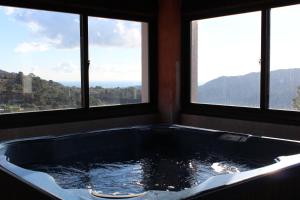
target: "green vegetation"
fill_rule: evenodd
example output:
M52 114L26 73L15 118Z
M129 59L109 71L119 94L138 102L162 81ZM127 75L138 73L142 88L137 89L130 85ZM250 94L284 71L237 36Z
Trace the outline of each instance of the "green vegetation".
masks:
M293 100L293 105L294 109L299 110L300 110L300 85L297 89L297 95Z
M77 108L81 107L81 89L77 87L68 87L56 82L44 80L33 74L25 75L21 72L17 73L11 73L0 70L0 112L4 113L33 111L50 110L58 109ZM138 87L118 88L103 88L98 86L90 88L90 106L99 106L112 105L138 103L141 102L141 92Z

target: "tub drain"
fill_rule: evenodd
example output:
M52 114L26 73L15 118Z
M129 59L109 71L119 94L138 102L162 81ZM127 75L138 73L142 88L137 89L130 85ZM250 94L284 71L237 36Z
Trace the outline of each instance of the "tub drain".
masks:
M137 197L142 196L146 194L146 192L142 193L132 194L120 195L116 195L106 194L100 193L96 191L91 191L91 194L96 197L102 198L113 199L124 199Z

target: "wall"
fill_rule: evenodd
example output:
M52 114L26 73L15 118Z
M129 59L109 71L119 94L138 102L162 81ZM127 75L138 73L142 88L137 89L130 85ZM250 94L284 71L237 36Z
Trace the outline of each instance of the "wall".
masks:
M182 125L199 127L204 128L220 130L250 134L254 135L271 137L282 138L296 140L300 140L300 126L296 126L277 124L265 123L259 122L247 121L232 119L222 118L203 116L190 115L186 114L181 114L181 123Z
M158 25L158 65L159 81L158 85L159 91L159 101L158 99L161 122L166 123L172 123L177 122L179 115L179 99L180 95L179 93L180 79L179 72L180 68L180 64L181 44L180 45L181 37L181 0L160 0L159 6Z
M154 114L152 115L143 115L133 116L118 118L113 118L97 120L80 122L69 123L38 126L22 128L8 129L4 129L0 130L0 141L20 138L24 138L46 136L53 136L69 134L82 132L86 132L96 130L111 128L123 127L130 126L134 126L158 123L158 116Z

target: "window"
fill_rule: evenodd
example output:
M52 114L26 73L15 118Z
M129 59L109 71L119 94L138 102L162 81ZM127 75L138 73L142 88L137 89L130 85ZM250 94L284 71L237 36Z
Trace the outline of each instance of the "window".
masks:
M300 110L300 58L299 54L300 50L300 29L299 25L300 15L300 4L295 6L290 6L271 9L271 29L270 70L271 68L270 77L270 109L291 110Z
M81 94L80 49L80 32L79 15L19 8L8 7L0 6L0 24L1 24L0 37L0 113L22 112L48 110L76 108L81 107Z
M1 26L0 37L0 114L39 111L70 109L85 107L106 106L132 104L149 103L148 76L148 23L95 17L88 17L88 34L81 27L85 22L81 21L88 16L76 14L0 6L0 21ZM87 78L81 60L81 55L90 60L89 73ZM81 88L82 83L86 83L89 79L89 88ZM89 105L84 101L89 94ZM88 44L82 43L88 39Z
M260 73L261 41L261 12L249 13L192 21L191 26L191 46L192 50L191 57L191 101L194 103L224 105L248 107L259 107L260 103Z
M89 27L89 57L90 61L89 76L89 94L90 106L97 106L118 105L144 103L148 101L148 53L147 24L145 23L121 20L110 19L93 17L89 17L88 21Z
M196 20L199 15L195 10L195 14L191 15L184 19L183 27L188 31L182 31L186 42L183 46L190 47L191 51L187 51L183 60L186 64L190 64L190 68L183 70L183 79L192 81L187 85L182 82L183 91L182 100L185 113L196 114L266 122L278 123L299 124L300 98L300 41L299 37L300 33L299 23L300 17L300 4L289 4L279 7L271 7L275 4L269 3L270 8L263 7L260 11ZM221 13L210 13L214 16Z

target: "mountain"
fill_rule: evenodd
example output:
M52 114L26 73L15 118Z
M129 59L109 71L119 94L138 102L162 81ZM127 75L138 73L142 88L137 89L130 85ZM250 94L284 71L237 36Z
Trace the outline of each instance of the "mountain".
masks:
M21 72L17 73L11 73L0 70L0 112L5 113L25 111L33 111L46 110L61 109L81 107L81 88L73 86L69 87L57 82L50 80L45 80L33 74L25 75ZM121 88L117 87L111 88L105 88L97 86L98 87L90 87L89 90L90 94L89 98L90 102L90 106L98 106L122 104L129 104L141 102L141 92L140 88L134 87L127 87Z
M259 107L260 97L260 73L250 73L245 75L239 76L224 76L210 81L198 87L198 101L202 103L214 104L231 105L242 106ZM270 76L270 108L293 109L293 100L297 95L297 89L300 85L300 69L284 69L280 70L271 71Z
M2 77L8 74L10 73L0 69L0 77Z

